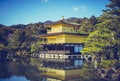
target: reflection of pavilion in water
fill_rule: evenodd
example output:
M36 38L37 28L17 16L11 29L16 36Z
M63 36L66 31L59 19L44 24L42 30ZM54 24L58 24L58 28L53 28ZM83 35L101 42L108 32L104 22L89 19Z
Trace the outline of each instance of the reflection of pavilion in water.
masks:
M43 35L42 35L39 37L43 40L40 42L43 47L44 51L41 51L40 53L40 57L42 65L41 70L45 71L44 72L43 75L52 76L59 78L61 78L63 80L73 78L80 77L80 74L83 61L82 56L80 53L81 49L82 50L84 42L84 39L88 36L84 34L79 34L78 32L79 24L72 23L67 21L68 20L63 19L62 20L55 22L54 23L45 25L45 26L47 29L47 34ZM52 79L51 81L53 81Z
M82 81L82 79L80 77L78 78L71 79L67 80L63 80L55 78L48 77L44 80L49 81Z

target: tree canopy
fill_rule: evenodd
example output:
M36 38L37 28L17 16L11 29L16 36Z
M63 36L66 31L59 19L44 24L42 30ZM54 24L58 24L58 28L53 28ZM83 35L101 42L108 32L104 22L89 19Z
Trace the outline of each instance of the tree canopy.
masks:
M120 6L120 1L118 0L109 0L111 1L110 4L106 5L107 9L105 10L104 11L102 15L98 18L98 22L100 23L96 24L96 30L90 33L87 39L86 40L85 47L82 51L83 54L94 54L101 53L105 55L108 53L112 53L114 56L118 57L119 50L120 44L119 39L120 41L120 25L119 21L120 17L119 19L120 14L119 16Z

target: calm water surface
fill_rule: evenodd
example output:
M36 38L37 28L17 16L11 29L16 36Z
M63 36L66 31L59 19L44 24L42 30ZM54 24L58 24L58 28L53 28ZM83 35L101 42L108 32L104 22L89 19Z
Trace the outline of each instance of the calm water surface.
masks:
M61 81L63 80L56 79L52 77L41 76L42 71L39 70L41 64L40 63L38 58L19 58L15 60L11 60L7 61L7 60L3 62L0 62L0 81ZM67 81L86 81L85 79L81 78L73 80L64 80ZM89 80L92 81L94 80ZM101 81L100 79L99 81Z
M27 58L23 59L18 59L15 61L10 60L12 61L10 61L0 62L0 81L43 81L45 78L39 74L41 74L41 72L40 70L38 70L39 65L39 61L37 64L37 59L30 59L32 58L26 59Z
M39 59L34 58L30 58L26 59L27 58L23 59L18 59L15 61L11 60L13 61L9 61L1 62L0 65L0 81L61 81L63 80L53 78L51 77L41 76L41 72L43 72L38 69L39 67L40 69L40 64ZM82 81L80 80L74 80L77 81ZM74 81L73 79L72 81Z
M0 79L0 81L29 81L31 80L27 80L25 77L13 76L7 79Z

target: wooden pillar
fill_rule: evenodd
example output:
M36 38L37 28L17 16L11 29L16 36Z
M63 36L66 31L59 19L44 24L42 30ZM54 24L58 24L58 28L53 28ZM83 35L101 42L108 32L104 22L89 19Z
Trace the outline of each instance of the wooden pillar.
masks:
M57 45L55 45L55 50L57 54Z
M57 61L55 61L55 69L57 66Z
M64 44L64 53L66 50L66 46ZM64 62L64 69L65 67L65 58L63 64Z
M66 49L64 44L64 46L64 52Z
M68 46L68 50L70 51L70 46Z

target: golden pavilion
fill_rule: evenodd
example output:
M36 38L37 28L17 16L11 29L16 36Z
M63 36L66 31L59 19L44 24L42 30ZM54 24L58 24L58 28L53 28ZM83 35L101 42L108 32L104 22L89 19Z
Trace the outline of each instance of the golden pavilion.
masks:
M43 47L43 51L40 51L40 57L39 55L41 62L42 65L41 65L40 69L44 71L43 75L52 76L53 78L53 76L58 78L62 78L63 80L73 78L78 77L80 76L80 72L83 62L82 56L80 52L83 48L84 44L84 39L89 35L83 34L79 34L78 31L80 24L77 24L69 21L65 19L63 19L56 22L53 22L49 24L44 25L47 30L47 34L40 35L41 40L40 43Z

